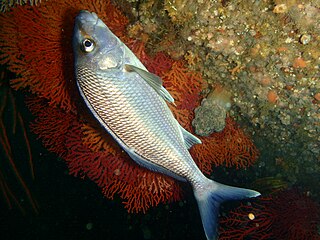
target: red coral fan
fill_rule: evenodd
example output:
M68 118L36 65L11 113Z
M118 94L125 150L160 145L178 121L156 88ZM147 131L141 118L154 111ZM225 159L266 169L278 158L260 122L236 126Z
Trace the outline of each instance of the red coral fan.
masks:
M0 43L4 48L1 58L3 63L8 63L10 70L21 76L21 77L12 81L12 86L17 89L27 87L33 92L49 101L49 105L41 98L29 100L29 108L37 118L31 126L32 130L41 138L48 150L55 152L67 161L71 174L85 176L94 181L102 188L106 196L112 198L117 191L123 199L129 211L146 211L150 206L154 206L160 203L178 199L181 195L179 186L174 180L166 176L148 171L136 165L109 139L97 140L102 139L97 130L88 133L78 119L73 102L71 101L70 92L66 79L73 80L72 61L72 48L70 40L72 36L73 20L80 9L89 9L96 12L118 36L122 37L127 21L125 17L107 1L94 1L87 3L73 3L63 2L59 3L55 2L45 3L38 8L32 8L27 6L15 8L10 14L0 16L0 21L7 23L5 31L0 36ZM166 60L163 54L158 54L152 61L154 66L161 63L158 73L168 68L168 64L163 64ZM141 53L142 60L151 60L144 51L144 45L135 43L137 53ZM29 39L37 40L37 49L32 45L34 41ZM9 41L11 37L16 40ZM87 138L83 137L86 133Z
M83 9L89 9L96 12L118 36L122 36L126 25L128 21L109 1L73 1L69 0L65 1L50 1L42 3L39 7L21 6L13 8L11 12L0 15L0 24L2 27L0 34L0 45L1 49L0 62L2 64L7 63L10 70L20 76L10 82L15 89L25 88L29 88L31 92L47 99L50 105L57 105L64 109L69 110L74 109L74 104L71 100L70 93L70 87L72 87L73 73L73 65L72 46L71 42L73 29L73 21L78 12Z
M231 118L227 117L226 120L226 125L223 131L216 133L211 134L210 136L205 138L201 138L203 144L195 145L191 151L192 155L197 162L199 166L202 171L208 174L212 171L212 162L215 166L224 165L228 167L234 166L237 168L244 168L250 166L258 159L259 153L257 149L253 143L250 139Z
M161 77L162 77L171 69L174 62L170 57L162 52L158 52L154 57L151 57L146 53L145 44L144 42L137 40L124 38L123 40L125 41L127 46L132 50L142 63L146 66L149 71ZM182 67L186 70L186 69L182 63Z
M273 220L270 212L265 211L265 204L270 202L270 198L260 199L259 204L258 202L254 202L247 205L242 204L235 210L230 212L227 217L220 218L219 240L242 240L246 239L259 240L269 239L271 240L273 235L270 232L270 228L273 222Z
M165 73L166 73L171 69L174 62L169 56L161 52L158 52L154 57L149 60L150 61L145 64L148 66L148 70L153 73L162 77L163 77Z
M137 165L124 153L120 149L114 142L109 141L109 145L103 145L108 148L99 150L94 147L98 151L94 151L88 147L91 144L87 141L101 142L105 142L105 135L101 135L93 128L91 129L92 133L89 133L90 139L82 136L83 131L81 123L73 126L69 133L67 134L68 138L65 145L71 150L66 158L70 169L70 173L75 175L84 174L103 188L103 192L107 197L112 199L117 192L124 201L125 206L129 212L137 212L141 211L145 212L150 206L155 206L162 202L166 202L179 199L181 195L179 185L171 178L161 174L148 171L148 170ZM95 135L94 139L91 137Z
M229 214L229 216L225 217L220 220L220 240L235 239L258 239L295 240L319 240L320 236L317 231L317 224L320 224L320 216L319 205L310 198L296 189L289 189L291 190L280 191L273 195L267 198L263 198L249 205L242 205L237 209Z
M320 224L320 215L319 204L315 202L309 197L304 193L299 192L296 188L291 190L283 191L278 195L273 198L273 201L268 208L271 213L274 220L273 222L272 231L276 239L283 240L287 239L292 240L297 240L295 239L304 240L319 240L320 236L317 230L318 224Z
M193 112L194 108L198 105L200 99L199 97L200 93L203 88L204 83L200 74L196 72L192 71L185 67L185 63L182 61L178 61L173 63L172 68L162 76L165 83L165 87L170 91L176 95L176 101L177 109L185 109Z
M77 118L75 114L69 114L65 112L58 108L53 107L49 107L45 100L41 98L29 98L27 101L28 106L33 115L37 116L36 120L32 123L30 125L31 130L41 138L44 145L48 150L57 153L61 157L65 156L68 150L65 144L66 135L64 134L67 132L71 125Z

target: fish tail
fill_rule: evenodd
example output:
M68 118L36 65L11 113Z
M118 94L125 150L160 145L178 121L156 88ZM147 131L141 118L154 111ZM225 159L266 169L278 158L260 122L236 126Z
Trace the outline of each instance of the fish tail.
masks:
M246 198L256 197L260 195L260 193L256 191L248 189L233 187L221 184L206 178L205 184L198 184L194 185L194 194L197 201L205 233L208 240L213 240L217 239L218 216L220 203L229 200L238 200Z

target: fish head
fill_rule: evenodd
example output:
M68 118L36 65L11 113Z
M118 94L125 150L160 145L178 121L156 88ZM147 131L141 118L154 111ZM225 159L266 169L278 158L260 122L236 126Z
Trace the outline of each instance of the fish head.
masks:
M75 61L75 67L82 66L90 67L91 69L104 70L117 67L121 64L121 50L119 47L119 39L115 36L101 19L93 12L82 10L78 15L75 20L74 30L73 37L73 49Z

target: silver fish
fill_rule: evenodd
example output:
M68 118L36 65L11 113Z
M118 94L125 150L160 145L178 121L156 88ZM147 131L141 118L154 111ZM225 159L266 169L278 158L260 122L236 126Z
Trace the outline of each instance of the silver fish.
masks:
M260 196L258 192L252 190L227 186L216 182L203 175L193 160L188 150L192 145L202 143L199 139L181 127L170 110L166 101L173 104L174 100L168 91L163 87L161 78L149 72L139 60L120 39L115 36L96 14L86 11L81 11L75 20L73 43L76 81L81 95L85 103L95 118L133 160L139 164L151 170L163 173L181 181L186 181L191 184L197 201L205 233L208 240L217 239L217 221L220 202L227 200L240 199Z

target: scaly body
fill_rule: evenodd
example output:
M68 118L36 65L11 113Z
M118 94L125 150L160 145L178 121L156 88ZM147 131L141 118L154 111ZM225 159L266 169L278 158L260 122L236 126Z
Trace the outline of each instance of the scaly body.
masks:
M164 100L135 72L123 72L118 69L112 70L106 74L101 71L94 72L85 67L79 67L77 73L79 85L91 106L90 107L94 110L102 125L117 136L117 141L131 154L136 154L140 157L142 162L137 161L140 164L154 164L153 170L157 170L157 167L161 167L170 174L192 182L197 182L197 178L202 177L202 173L198 169L185 146L184 140L180 133L180 127ZM123 54L123 51L117 51L117 54Z

